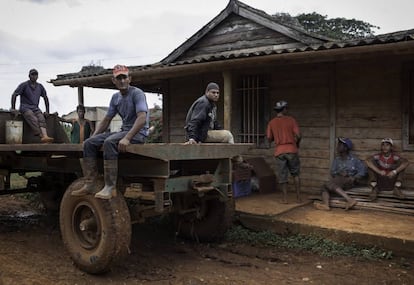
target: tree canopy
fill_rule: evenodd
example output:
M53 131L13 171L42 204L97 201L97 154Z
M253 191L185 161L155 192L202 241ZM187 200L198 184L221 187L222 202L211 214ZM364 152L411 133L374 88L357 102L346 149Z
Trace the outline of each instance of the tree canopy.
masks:
M314 12L312 13L303 13L296 16L292 16L288 13L277 13L273 16L282 23L302 28L308 31L334 39L343 40L365 37L372 36L375 34L375 29L379 29L379 27L363 21L354 19L338 18L328 18L328 16L324 16Z

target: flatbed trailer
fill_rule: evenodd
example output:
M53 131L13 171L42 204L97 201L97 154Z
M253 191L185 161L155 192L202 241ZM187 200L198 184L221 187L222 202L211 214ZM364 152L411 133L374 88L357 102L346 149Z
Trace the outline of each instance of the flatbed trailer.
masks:
M234 201L232 195L232 157L246 152L253 146L249 144L207 144L186 145L182 143L165 143L128 145L126 153L121 154L118 161L117 195L109 200L96 199L94 195L72 196L71 192L80 189L84 183L81 171L82 145L65 143L66 139L61 139L61 143L46 144L34 143L10 144L0 144L0 174L4 178L0 195L22 192L41 192L52 193L53 198L48 200L49 208L58 208L62 240L76 266L87 273L98 274L108 271L113 264L120 261L124 255L128 253L131 239L131 224L141 223L150 217L170 214L174 216L173 222L178 235L203 241L210 241L221 238L232 223L234 211ZM16 189L10 189L10 177L12 173L18 173L22 175L28 172L38 172L42 174L38 177L28 179L27 187ZM94 188L98 191L105 185L101 174ZM99 171L102 175L102 152L98 159ZM3 136L0 128L0 143Z

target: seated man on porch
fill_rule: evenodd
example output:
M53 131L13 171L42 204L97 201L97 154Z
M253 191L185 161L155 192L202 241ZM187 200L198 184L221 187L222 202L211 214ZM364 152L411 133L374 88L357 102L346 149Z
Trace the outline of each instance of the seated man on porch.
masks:
M372 190L370 194L371 201L375 201L379 191L393 191L393 194L399 198L404 198L404 196L400 189L402 185L401 180L399 177L402 172L408 167L409 163L407 159L403 158L398 154L393 151L393 140L390 138L384 138L381 142L381 152L374 155L367 159L366 163L370 171L370 186Z
M229 143L234 144L234 139L232 134L230 131L222 129L217 120L217 108L216 103L219 99L219 95L220 93L218 83L211 82L206 86L205 94L200 97L193 103L188 111L186 118L186 123L185 127L187 140L186 144L195 144L205 142Z
M357 201L349 196L344 190L350 189L359 184L362 179L366 176L367 170L363 162L351 153L353 145L352 141L348 138L343 138L338 138L337 149L338 154L333 161L331 169L331 178L328 182L324 184L322 191L322 199L323 203L316 203L314 204L317 209L324 210L330 210L329 202L330 196L329 192L337 193L344 198L347 202L345 210L349 210L357 204Z

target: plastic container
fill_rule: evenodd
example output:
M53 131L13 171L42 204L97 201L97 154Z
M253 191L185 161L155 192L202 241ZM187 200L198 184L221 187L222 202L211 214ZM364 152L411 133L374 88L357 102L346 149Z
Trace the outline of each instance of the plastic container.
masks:
M23 131L23 121L6 121L6 133L5 131L6 137L6 144L20 144L22 143Z
M249 179L247 180L242 180L234 182L233 183L232 187L233 189L233 197L236 198L250 195L251 193L251 180Z

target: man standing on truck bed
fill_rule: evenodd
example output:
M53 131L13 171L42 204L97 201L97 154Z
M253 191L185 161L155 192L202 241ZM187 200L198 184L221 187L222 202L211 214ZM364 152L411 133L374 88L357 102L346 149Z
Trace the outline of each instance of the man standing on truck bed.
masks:
M130 86L131 79L128 68L123 65L116 65L113 69L113 76L112 81L119 91L112 96L107 114L98 126L92 136L83 143L83 159L81 163L82 169L85 179L85 185L80 189L72 192L72 196L80 196L95 193L95 183L98 173L97 158L99 150L103 147L104 169L104 175L105 187L95 194L95 198L110 199L116 195L116 184L118 173L118 158L119 152L125 152L127 145L143 143L148 135L149 119L149 113L145 93L140 89L136 87ZM117 132L106 132L113 118L118 113L122 119L121 131Z
M16 99L20 94L20 111L23 117L31 129L32 129L35 136L40 136L42 143L51 143L54 139L48 136L46 126L45 116L48 116L49 112L49 102L46 91L42 84L37 83L38 75L38 71L32 68L29 72L29 80L22 83L18 86L12 95L11 100L11 113L17 116L19 111L16 108ZM39 103L40 97L43 97L45 103L46 111L44 116L39 107Z

